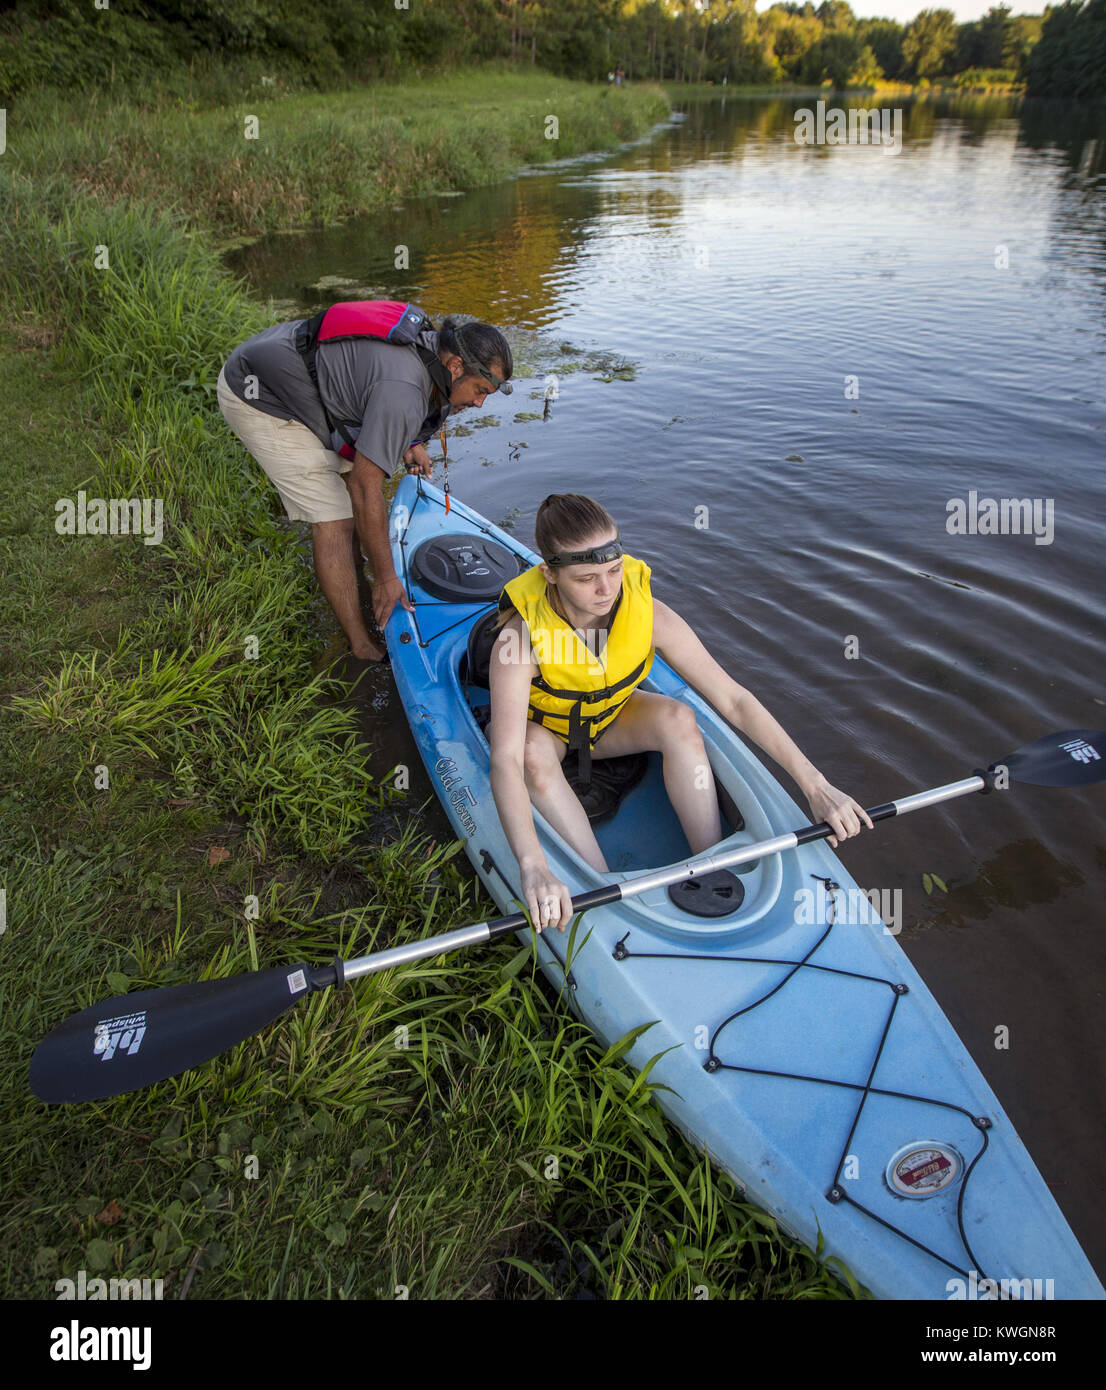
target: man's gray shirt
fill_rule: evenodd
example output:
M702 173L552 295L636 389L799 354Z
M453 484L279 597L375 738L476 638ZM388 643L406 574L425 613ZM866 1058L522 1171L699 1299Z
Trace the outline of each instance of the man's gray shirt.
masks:
M343 425L355 440L358 451L390 476L430 412L431 384L429 373L413 348L362 338L320 343L316 359L319 390L312 383L305 361L295 347L295 336L304 321L297 320L267 328L235 349L223 368L229 388L244 402L278 418L297 420L311 430L327 448L339 450L344 442L339 434L328 429L320 394L334 423ZM437 333L429 330L420 335L419 342L437 352Z

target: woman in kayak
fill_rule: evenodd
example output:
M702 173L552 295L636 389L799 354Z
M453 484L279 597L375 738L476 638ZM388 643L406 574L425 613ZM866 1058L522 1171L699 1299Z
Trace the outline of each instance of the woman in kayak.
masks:
M489 663L491 703L491 785L498 813L522 874L521 892L536 927L566 927L572 918L571 891L551 874L536 833L530 804L595 871L609 871L585 811L560 767L569 747L576 747L585 778L591 761L647 750L662 753L664 785L694 855L721 840L721 819L713 775L692 707L677 700L637 688L648 673L654 650L715 709L790 774L808 799L813 821L826 821L834 830L831 846L873 824L859 802L829 784L757 698L726 674L681 616L651 596L647 564L623 552L614 521L600 504L581 494L547 496L536 513L535 536L543 561L507 584L501 601L505 617Z

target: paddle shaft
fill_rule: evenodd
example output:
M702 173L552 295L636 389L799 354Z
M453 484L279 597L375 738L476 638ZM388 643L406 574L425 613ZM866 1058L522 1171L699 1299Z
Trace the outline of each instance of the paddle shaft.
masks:
M651 890L758 860L835 834L833 828L823 821L750 845L735 848L716 855L697 858L657 872L639 876L573 897L573 911L577 912L630 898ZM345 981L480 944L508 935L530 925L528 916L520 912L416 942L395 947L341 963ZM989 790L988 779L980 773L962 780L873 807L866 812L873 822L899 816L971 793Z

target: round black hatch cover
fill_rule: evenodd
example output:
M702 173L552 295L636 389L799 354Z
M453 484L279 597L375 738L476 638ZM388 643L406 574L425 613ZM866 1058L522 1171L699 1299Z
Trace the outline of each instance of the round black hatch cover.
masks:
M414 553L411 563L416 581L435 597L448 602L485 602L498 597L504 585L527 567L516 554L494 540L469 533L454 533L435 537L423 542Z
M667 890L671 900L682 910L696 916L708 918L722 917L736 912L742 904L745 894L744 885L736 875L728 870L720 870L670 885Z

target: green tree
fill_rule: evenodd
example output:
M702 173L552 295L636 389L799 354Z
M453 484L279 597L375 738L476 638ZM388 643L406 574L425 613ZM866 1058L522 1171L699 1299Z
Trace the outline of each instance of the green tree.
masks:
M730 83L748 83L772 81L777 75L775 65L762 40L754 0L716 0L719 22L712 28L709 49L710 67L709 74L716 82L724 78Z
M994 7L977 22L960 25L957 30L954 69L959 72L969 69L1005 70L1020 78L1024 78L1028 56L1040 38L1042 25L1041 17L1028 15L1013 16L1008 5L1002 4Z
M956 30L952 66L957 73L972 68L983 67L983 41L979 21L961 23Z
M873 49L865 43L861 48L858 59L851 72L848 79L848 86L870 86L881 80L884 75Z
M805 82L816 84L831 81L836 89L849 86L851 75L860 63L863 46L855 34L845 31L835 30L829 32L806 53L802 66L802 75Z
M991 8L979 22L980 51L978 65L985 68L1000 68L1009 66L1008 57L1012 58L1013 27L1010 20L1011 10L1008 5L1003 4Z
M892 20L873 19L859 21L857 28L857 34L862 43L870 47L883 74L889 80L899 80L905 76L903 53L903 37L906 27Z
M826 30L853 30L856 26L856 18L849 4L844 0L824 0L817 8L816 15Z
M915 77L929 79L944 74L955 44L956 22L954 14L948 9L922 10L906 29L903 40L903 56L909 70Z
M1041 37L1043 21L1042 16L1032 15L1019 15L1013 17L1010 24L1009 53L1006 64L1014 67L1020 80L1025 79L1029 57Z
M1082 99L1100 99L1106 96L1106 0L1068 0L1064 5L1046 9L1039 40L1030 53L1026 65L1027 91L1028 95Z
M783 75L792 80L811 80L803 77L804 61L809 50L821 41L823 31L810 3L803 7L793 4L775 4L760 15L761 35L775 57Z

